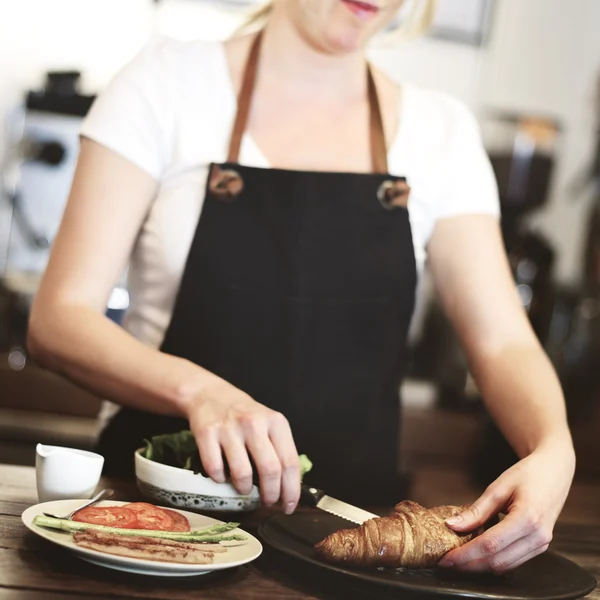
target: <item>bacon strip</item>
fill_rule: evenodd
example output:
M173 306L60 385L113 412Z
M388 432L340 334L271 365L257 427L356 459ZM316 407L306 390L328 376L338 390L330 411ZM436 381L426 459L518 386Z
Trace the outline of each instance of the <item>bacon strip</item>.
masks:
M209 564L213 562L215 553L224 553L228 550L216 544L204 545L157 538L136 537L124 536L91 530L76 533L73 537L76 544L80 547L99 551L104 553L139 559L188 564Z

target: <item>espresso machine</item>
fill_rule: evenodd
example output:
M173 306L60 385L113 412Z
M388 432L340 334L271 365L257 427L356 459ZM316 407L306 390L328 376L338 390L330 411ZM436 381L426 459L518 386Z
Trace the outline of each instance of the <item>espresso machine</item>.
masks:
M79 86L81 75L78 71L53 71L47 73L42 88L25 92L22 102L11 110L6 120L4 146L5 156L0 167L0 313L0 355L9 357L12 368L26 363L25 340L29 310L47 263L52 242L58 230L70 189L79 151L79 133L82 121L96 97L81 93ZM128 305L128 295L120 284L112 294L106 313L118 322Z
M555 261L555 252L549 240L541 233L530 228L527 222L527 217L544 206L547 202L555 166L555 155L561 126L556 120L542 116L504 113L491 113L484 122L482 129L486 146L498 183L502 214L502 232L505 246L521 302L541 343L545 346L548 338L553 304L553 269Z

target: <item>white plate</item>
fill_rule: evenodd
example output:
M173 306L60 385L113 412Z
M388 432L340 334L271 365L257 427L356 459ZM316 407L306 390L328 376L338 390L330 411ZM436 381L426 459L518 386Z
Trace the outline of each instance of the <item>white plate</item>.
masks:
M138 559L113 555L77 546L70 533L33 526L33 518L45 512L56 515L65 515L84 504L87 500L60 500L34 505L23 512L22 519L26 527L35 534L47 540L71 551L80 558L94 564L122 571L140 574L160 576L192 576L205 574L213 571L236 567L252 561L259 557L262 551L262 544L253 536L237 528L230 534L244 534L248 539L239 545L227 546L227 553L215 554L213 563L205 565L174 563ZM186 516L189 521L192 530L223 522L215 519L194 513L178 510L178 512ZM98 504L98 506L119 506L127 503L107 500Z

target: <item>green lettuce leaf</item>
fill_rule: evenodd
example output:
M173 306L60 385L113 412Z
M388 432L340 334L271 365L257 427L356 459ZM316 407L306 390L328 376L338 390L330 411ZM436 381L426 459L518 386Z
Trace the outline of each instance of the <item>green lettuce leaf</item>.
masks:
M145 445L142 455L147 459L167 465L205 474L201 464L197 446L191 431L184 430L177 433L158 435L144 441Z
M155 462L192 471L207 476L202 466L196 442L190 430L184 430L176 433L154 436L149 439L144 440L145 447L141 451L142 456ZM299 455L301 478L312 469L312 463L305 454ZM257 471L253 465L253 472Z

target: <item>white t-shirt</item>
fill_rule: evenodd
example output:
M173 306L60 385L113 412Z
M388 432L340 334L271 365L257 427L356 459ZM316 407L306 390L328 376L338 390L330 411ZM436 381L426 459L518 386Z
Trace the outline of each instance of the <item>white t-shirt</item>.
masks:
M202 208L208 167L211 162L224 162L236 108L236 95L230 78L224 46L221 42L207 41L182 42L161 37L153 40L127 65L120 71L105 91L97 99L82 126L81 133L130 160L159 181L159 190L138 238L130 260L129 277L130 306L124 322L125 328L146 344L159 347L168 325L187 256ZM426 256L426 247L437 220L458 215L480 213L499 216L499 203L495 177L483 147L477 122L467 108L456 100L440 92L403 85L399 131L389 148L388 161L391 174L406 177L412 189L408 207L418 268L422 269ZM268 161L249 135L244 135L239 163L257 167L268 167Z

